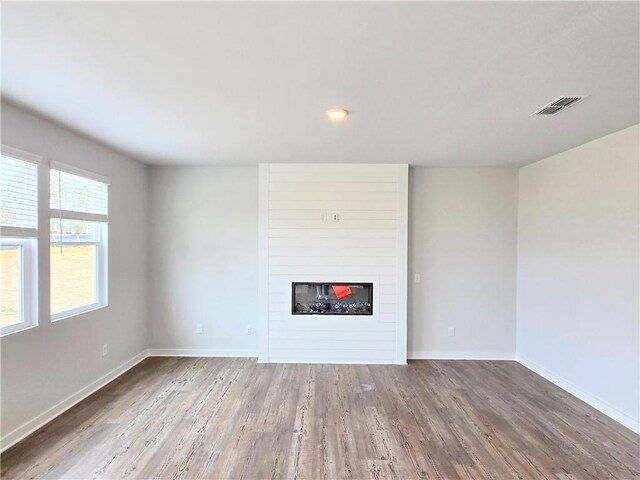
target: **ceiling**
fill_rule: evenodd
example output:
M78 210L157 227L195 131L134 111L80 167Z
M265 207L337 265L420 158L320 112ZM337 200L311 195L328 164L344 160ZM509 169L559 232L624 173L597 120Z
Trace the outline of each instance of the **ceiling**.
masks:
M376 162L442 166L521 166L639 122L639 2L513 2L355 3L68 2L2 2L2 95L148 163L237 165L264 162ZM552 118L529 115L560 95L586 94L590 97ZM352 112L344 123L330 124L323 112L336 105Z

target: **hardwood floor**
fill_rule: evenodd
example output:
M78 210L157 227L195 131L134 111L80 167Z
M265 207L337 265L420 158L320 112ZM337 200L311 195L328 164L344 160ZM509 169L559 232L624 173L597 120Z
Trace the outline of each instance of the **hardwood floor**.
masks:
M149 358L2 455L2 479L52 478L229 479L303 478L308 479L559 479L639 479L639 437L515 362L469 361L413 361L407 366L256 364L255 359L188 358Z

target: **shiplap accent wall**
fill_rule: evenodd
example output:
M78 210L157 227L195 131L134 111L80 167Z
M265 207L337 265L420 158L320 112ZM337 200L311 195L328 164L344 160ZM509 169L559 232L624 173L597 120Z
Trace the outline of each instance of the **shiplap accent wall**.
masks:
M407 356L407 221L408 165L352 164L261 164L259 172L260 300L260 325L259 362L364 363L405 364ZM291 284L295 281L374 282L373 316L337 316L315 315L295 316L291 314ZM339 214L339 221L334 221L334 214Z

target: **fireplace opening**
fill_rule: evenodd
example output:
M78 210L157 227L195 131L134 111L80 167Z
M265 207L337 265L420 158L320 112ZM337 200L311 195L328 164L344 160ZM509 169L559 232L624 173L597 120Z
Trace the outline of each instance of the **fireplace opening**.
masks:
M373 315L373 283L350 283L336 282L332 283L300 282L292 282L292 315Z

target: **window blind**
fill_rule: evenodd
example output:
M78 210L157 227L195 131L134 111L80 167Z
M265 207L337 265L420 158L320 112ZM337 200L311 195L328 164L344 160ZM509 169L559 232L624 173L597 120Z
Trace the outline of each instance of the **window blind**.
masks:
M0 226L2 236L37 236L38 210L37 180L38 172L37 164L2 154L0 158Z
M50 172L50 207L52 211L52 216L79 220L108 222L108 183L52 168Z

